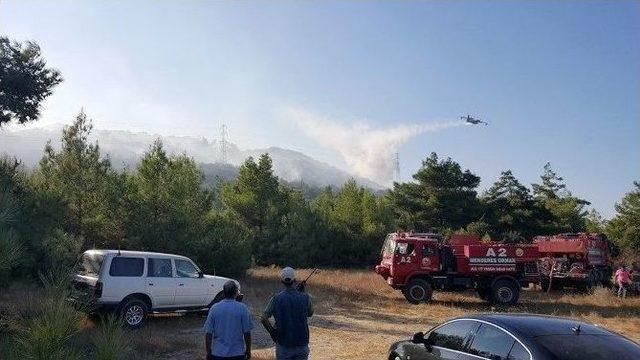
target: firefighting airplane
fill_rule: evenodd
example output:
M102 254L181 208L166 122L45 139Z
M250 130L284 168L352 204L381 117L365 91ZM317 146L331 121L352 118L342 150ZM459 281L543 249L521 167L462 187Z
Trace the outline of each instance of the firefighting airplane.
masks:
M481 123L485 125L485 126L489 124L488 123L479 119L477 119L469 115L465 115L467 116L461 116L460 118L470 124L477 125Z

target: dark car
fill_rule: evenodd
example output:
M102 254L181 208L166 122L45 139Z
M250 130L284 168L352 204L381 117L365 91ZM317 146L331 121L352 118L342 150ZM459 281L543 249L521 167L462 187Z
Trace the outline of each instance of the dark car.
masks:
M402 341L393 344L389 351L389 360L434 360L438 359L457 360L476 360L481 359L504 360L640 360L640 345L620 335L598 326L570 319L548 316L521 314L480 314L455 318L433 328L425 334L421 332L415 334L412 340Z

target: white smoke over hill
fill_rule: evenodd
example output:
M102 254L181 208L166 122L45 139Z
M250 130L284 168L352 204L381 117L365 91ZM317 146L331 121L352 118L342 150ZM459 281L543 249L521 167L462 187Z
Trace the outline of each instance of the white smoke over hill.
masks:
M185 153L201 164L219 164L221 158L219 141L202 137L178 136L162 136L155 134L117 130L94 129L90 141L98 141L102 154L108 155L116 168L134 168L156 138L160 138L166 151L171 154ZM308 185L320 187L330 185L339 187L350 178L355 178L359 184L377 190L384 187L366 178L355 175L314 159L300 152L274 147L263 149L242 149L231 143L227 144L227 160L229 165L238 166L250 156L256 158L264 153L269 153L272 158L275 174L284 180L291 182L302 182ZM28 167L36 166L43 154L43 149L47 141L51 140L54 148L59 148L62 125L43 128L8 130L0 130L0 157L4 154L17 157Z
M461 121L448 121L435 123L413 124L399 124L395 126L386 128L375 128L364 122L353 123L346 125L340 124L334 120L297 109L289 108L282 111L285 117L300 128L305 134L319 143L341 154L351 171L358 175L372 180L380 184L389 185L392 181L394 168L392 155L405 143L412 138L424 133L452 127L463 126Z

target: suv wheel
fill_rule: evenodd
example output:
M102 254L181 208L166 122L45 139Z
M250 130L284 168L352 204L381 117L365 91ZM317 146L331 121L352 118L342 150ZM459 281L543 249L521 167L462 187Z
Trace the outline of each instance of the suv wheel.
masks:
M420 279L412 279L403 290L403 294L408 301L413 304L418 304L422 302L427 302L431 300L433 292L431 284L424 280Z
M491 289L491 299L493 304L500 305L512 305L516 303L519 297L519 286L511 280L499 280L494 283Z
M143 301L139 299L132 299L123 304L120 310L120 317L124 324L130 328L138 328L142 326L147 317L148 309L147 304Z

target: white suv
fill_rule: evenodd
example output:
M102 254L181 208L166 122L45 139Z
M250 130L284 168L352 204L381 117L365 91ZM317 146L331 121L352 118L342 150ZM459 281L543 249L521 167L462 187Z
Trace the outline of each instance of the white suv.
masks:
M107 250L90 250L85 252L79 260L74 277L75 288L90 290L94 295L100 310L116 310L128 327L136 328L142 325L149 312L161 312L181 310L201 310L209 307L223 298L222 292L223 284L231 279L217 276L204 275L189 258L177 255L148 252Z

